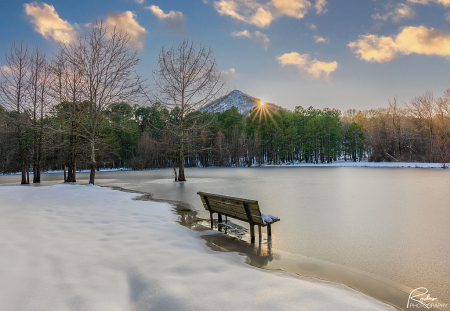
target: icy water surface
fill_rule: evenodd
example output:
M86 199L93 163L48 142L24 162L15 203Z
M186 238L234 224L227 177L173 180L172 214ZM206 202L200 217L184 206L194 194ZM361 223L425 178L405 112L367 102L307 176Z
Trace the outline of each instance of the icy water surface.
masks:
M209 219L209 214L203 208L197 192L201 191L258 200L262 211L280 217L281 221L273 226L272 248L291 253L363 271L401 284L409 288L426 287L432 297L436 297L441 302L450 304L450 170L434 169L402 168L305 167L268 167L264 168L198 168L186 170L187 182L181 183L173 182L171 170L104 172L97 173L97 184L114 186L154 194L152 198L184 202L197 211L199 217ZM61 174L42 174L43 186L61 179ZM0 185L20 181L20 176L0 176ZM79 183L88 182L88 173L78 173ZM245 228L249 224L239 223Z

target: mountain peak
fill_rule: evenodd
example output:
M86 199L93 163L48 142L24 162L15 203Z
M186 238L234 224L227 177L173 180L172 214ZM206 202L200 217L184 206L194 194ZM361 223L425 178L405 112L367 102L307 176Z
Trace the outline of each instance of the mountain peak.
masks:
M238 90L234 90L227 95L226 95L212 102L201 109L202 112L208 111L213 113L218 112L222 112L227 110L234 106L238 109L239 113L245 116L249 115L250 111L255 107L260 105L261 99L251 96ZM268 104L271 109L277 110L282 108L273 104Z

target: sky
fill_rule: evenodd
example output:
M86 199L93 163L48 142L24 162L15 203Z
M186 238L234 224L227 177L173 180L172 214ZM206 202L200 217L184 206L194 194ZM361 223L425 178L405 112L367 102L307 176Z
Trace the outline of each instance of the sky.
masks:
M450 86L450 0L194 0L75 0L36 2L0 0L0 52L6 52L14 41L23 41L31 47L38 46L50 55L57 50L58 42L71 40L91 23L100 18L131 35L130 48L138 50L141 60L138 72L150 79L161 48L179 44L185 39L212 48L220 71L227 82L228 90L239 90L250 95L292 110L297 106L321 108L352 109L360 110L384 107L396 96L402 104L427 91L432 91L437 98ZM4 57L0 53L0 66L4 66Z

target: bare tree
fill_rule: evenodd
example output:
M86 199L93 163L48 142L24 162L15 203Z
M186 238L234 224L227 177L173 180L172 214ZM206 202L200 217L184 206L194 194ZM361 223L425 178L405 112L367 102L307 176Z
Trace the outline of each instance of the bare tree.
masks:
M167 118L166 122L168 130L177 138L177 143L171 147L176 150L178 163L178 176L175 176L175 180L181 181L185 181L184 164L185 158L189 155L188 144L190 138L190 133L197 132L201 132L198 128L198 120L201 115L194 113L217 97L223 88L224 84L221 79L213 53L212 49L201 45L197 47L194 43L185 40L179 46L173 46L168 50L163 47L160 52L158 60L157 68L154 72L156 97L156 101L161 103L171 110L177 109L177 118Z
M428 157L428 161L432 162L431 156L432 158L433 141L435 134L434 132L435 122L433 118L437 109L436 101L432 92L427 91L423 95L417 96L411 100L408 105L408 109L410 113L414 118L414 122L419 132L419 136L423 138L424 144L429 145L424 147L427 149Z
M56 111L58 117L69 123L68 128L61 126L61 136L69 135L69 144L67 153L63 151L65 148L65 144L60 145L60 153L63 158L64 168L64 173L67 165L67 178L65 174L64 179L67 182L76 182L77 155L78 127L80 121L82 117L82 113L81 104L83 96L83 73L78 67L77 63L69 62L65 56L64 49L61 49L59 54L57 54L52 64L52 72L55 80L51 89L51 95L58 104Z
M27 90L29 81L30 69L30 56L28 46L22 42L19 44L13 43L9 52L5 53L5 66L1 67L0 74L0 98L2 101L4 106L16 112L17 139L18 143L21 162L21 169L22 175L21 184L28 184L26 176L26 164L23 135L24 127L24 112L27 108Z
M50 105L49 90L49 86L52 81L52 77L50 67L45 55L38 47L30 56L30 71L28 93L29 93L28 97L30 101L31 107L33 142L33 183L40 183L40 174L42 163L42 155L43 151L42 144L44 128L43 123L45 112Z
M90 143L90 184L94 184L96 165L96 142L100 136L102 127L107 123L104 113L112 104L127 101L133 101L141 89L141 79L135 70L140 61L136 51L131 50L128 46L130 38L127 33L120 32L115 28L109 28L101 20L92 25L88 32L71 43L61 45L61 53L73 72L79 75L81 79L81 99L83 103L79 108L83 110L79 117L77 135L81 136Z

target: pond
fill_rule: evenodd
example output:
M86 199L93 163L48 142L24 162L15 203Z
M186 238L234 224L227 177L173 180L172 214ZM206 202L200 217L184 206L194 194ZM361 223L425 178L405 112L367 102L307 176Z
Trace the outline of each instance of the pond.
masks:
M262 211L279 217L281 221L273 226L272 248L294 254L353 269L412 288L426 287L432 297L437 297L442 303L450 303L450 170L436 169L401 168L327 167L255 167L251 168L194 168L186 170L187 182L174 183L171 169L139 171L98 172L96 181L97 185L106 185L153 194L154 199L183 202L198 212L200 218L209 219L209 213L204 210L197 192L201 191L258 200ZM43 186L61 180L61 174L42 174ZM19 181L19 176L0 176L0 185ZM88 173L78 173L79 183L88 182ZM247 229L249 224L241 224Z

